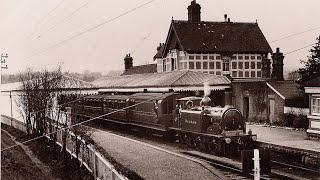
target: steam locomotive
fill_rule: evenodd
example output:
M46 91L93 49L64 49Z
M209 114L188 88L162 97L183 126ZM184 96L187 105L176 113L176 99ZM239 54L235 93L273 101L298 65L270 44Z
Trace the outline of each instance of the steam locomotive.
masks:
M100 123L107 121L121 125L130 129L139 129L149 133L162 135L168 139L173 139L177 138L181 142L199 149L204 149L220 155L225 156L231 152L238 151L249 148L254 145L257 137L250 132L247 135L245 124L240 111L231 106L219 107L221 106L214 107L210 106L211 102L209 96L204 98L186 95L178 93L138 93L131 95L93 95L84 97L77 105L78 117L84 119L101 116L99 119Z

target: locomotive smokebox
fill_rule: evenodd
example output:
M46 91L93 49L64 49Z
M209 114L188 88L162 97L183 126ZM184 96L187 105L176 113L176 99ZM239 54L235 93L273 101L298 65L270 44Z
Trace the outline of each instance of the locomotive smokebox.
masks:
M211 100L208 96L204 96L201 101L200 104L200 106L210 106L211 104Z

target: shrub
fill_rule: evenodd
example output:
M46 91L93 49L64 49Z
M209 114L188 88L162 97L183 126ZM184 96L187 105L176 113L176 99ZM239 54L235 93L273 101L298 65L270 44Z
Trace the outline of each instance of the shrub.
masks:
M297 114L293 121L293 127L296 128L302 128L307 129L309 126L309 121L306 115L300 114L298 116Z
M293 127L293 122L297 115L296 115L292 113L285 113L283 116L284 126L291 127Z

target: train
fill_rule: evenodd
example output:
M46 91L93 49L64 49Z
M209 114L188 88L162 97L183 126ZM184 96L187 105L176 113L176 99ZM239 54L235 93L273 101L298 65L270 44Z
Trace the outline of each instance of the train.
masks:
M169 140L177 141L199 149L210 151L212 153L226 156L245 149L253 148L258 137L250 131L246 134L246 125L244 120L240 111L233 106L227 105L223 107L211 105L211 99L207 96L201 97L191 96L181 93L147 93L137 93L129 95L113 95L101 94L85 96L78 102L76 107L77 111L77 117L84 120L87 120L94 117L98 117L98 121L94 121L101 123L108 122L115 123L120 126L129 129L138 129L148 133L160 135Z

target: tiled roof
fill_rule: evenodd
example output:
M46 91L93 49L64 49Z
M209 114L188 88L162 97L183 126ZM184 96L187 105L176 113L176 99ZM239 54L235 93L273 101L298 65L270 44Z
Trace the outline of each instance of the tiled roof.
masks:
M302 85L305 87L320 87L320 76L312 80L308 81Z
M124 72L122 75L126 75L139 74L152 73L156 73L157 71L157 64L146 64L148 65L134 66Z
M165 46L165 49L162 55L164 56L168 51L176 46L189 53L254 53L252 52L261 53L268 53L273 51L270 46L259 27L257 23L247 23L225 22L207 22L203 21L201 22L179 21L174 20L172 23L170 28ZM170 41L176 42L170 45ZM173 32L176 35L172 35Z
M115 77L109 78L111 77L104 77L97 80L92 83L98 87L107 89L118 88L124 89L137 88L149 88L180 87L185 87L185 90L191 87L199 87L203 88L203 83L207 82L212 86L230 86L231 82L227 77L201 73L202 72L185 71L177 71L161 73L138 74L132 75L126 75Z
M65 89L80 89L95 88L94 85L88 82L71 77L64 75L62 77L60 88ZM21 82L18 82L14 83L2 84L1 91L16 91L21 89Z
M300 89L299 88L300 85L293 81L277 81L275 82L268 82L268 83L276 92L277 93L281 94L285 99L293 99L299 97L303 97L304 91Z

